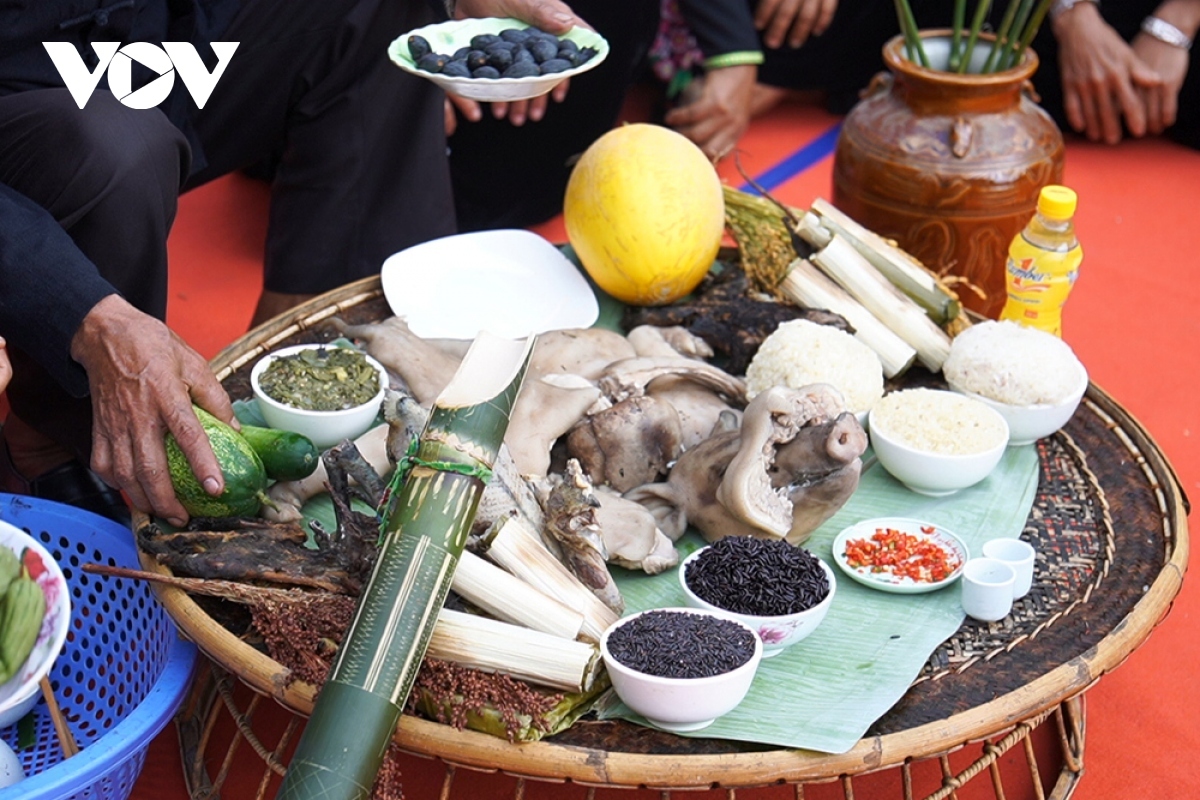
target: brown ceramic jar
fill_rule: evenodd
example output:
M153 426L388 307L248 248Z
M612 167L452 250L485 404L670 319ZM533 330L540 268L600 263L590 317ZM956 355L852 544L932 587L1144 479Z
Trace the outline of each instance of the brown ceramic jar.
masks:
M990 75L952 73L918 66L906 58L902 36L887 43L882 52L889 73L880 73L844 121L836 148L833 175L833 203L862 224L897 243L931 269L953 282L965 307L996 319L1005 303L1005 261L1009 243L1034 214L1039 191L1043 185L1061 182L1064 157L1063 137L1053 120L1036 104L1029 81L1037 67L1037 56L1028 49L1020 66ZM938 39L947 53L948 30L923 33L933 66L938 64Z

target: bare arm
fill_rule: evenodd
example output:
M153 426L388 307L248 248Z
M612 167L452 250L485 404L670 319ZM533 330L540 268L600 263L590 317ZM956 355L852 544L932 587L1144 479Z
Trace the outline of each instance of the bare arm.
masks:
M1147 128L1150 133L1158 134L1175 123L1178 107L1178 98L1190 65L1190 52L1185 48L1164 42L1144 32L1140 32L1132 41L1132 48L1138 58L1162 77L1162 83L1142 90L1143 99L1147 112ZM1200 0L1166 0L1155 9L1154 16L1169 23L1194 41L1200 28Z
M1064 111L1071 127L1086 134L1092 140L1116 144L1122 137L1122 119L1132 136L1143 136L1149 128L1145 97L1148 92L1161 92L1164 81L1162 76L1139 58L1132 47L1104 20L1095 4L1086 2L1076 4L1053 20L1052 29L1058 42L1064 101Z
M107 482L123 490L137 509L162 517L175 524L183 524L189 517L175 495L168 472L164 440L166 432L174 434L200 482L210 494L218 495L225 489L221 470L203 429L192 410L193 402L236 427L230 400L203 358L158 320L137 310L117 294L102 299L85 317L71 344L71 356L87 370L94 415L92 468Z

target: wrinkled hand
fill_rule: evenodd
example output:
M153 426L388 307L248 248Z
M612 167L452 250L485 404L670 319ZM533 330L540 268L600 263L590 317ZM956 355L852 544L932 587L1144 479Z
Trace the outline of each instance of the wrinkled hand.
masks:
M697 144L710 159L719 159L730 153L749 126L758 68L752 65L740 65L711 70L704 76L702 95L693 102L668 112L664 119L667 124Z
M1136 57L1163 78L1161 84L1138 88L1146 110L1147 131L1157 135L1174 124L1177 116L1179 94L1187 74L1189 66L1189 51L1167 44L1144 33L1139 33L1132 42L1132 48Z
M1093 3L1079 3L1058 17L1054 24L1054 33L1058 42L1064 97L1064 111L1071 127L1086 134L1090 140L1116 144L1122 139L1122 120L1132 136L1143 136L1149 127L1145 96L1147 92L1162 93L1164 82L1160 74L1142 61L1134 51L1100 15Z
M168 473L164 437L168 431L174 434L200 482L210 494L218 495L225 489L222 473L206 434L192 410L193 402L235 426L230 400L203 358L159 321L139 311L117 295L110 295L93 307L72 340L71 354L88 372L94 414L92 468L101 478L125 491L134 507L182 526L189 516L176 497Z
M527 121L538 122L544 117L550 100L561 103L569 92L569 78L557 85L551 92L529 100L488 103L491 113L497 120L507 117L514 126L521 126ZM445 128L447 136L452 136L457 127L458 120L455 111L456 107L466 120L473 122L479 121L483 113L481 103L447 92L445 108Z
M755 10L755 24L768 48L777 49L786 44L793 48L799 48L812 36L819 36L827 30L837 9L837 0L760 0Z

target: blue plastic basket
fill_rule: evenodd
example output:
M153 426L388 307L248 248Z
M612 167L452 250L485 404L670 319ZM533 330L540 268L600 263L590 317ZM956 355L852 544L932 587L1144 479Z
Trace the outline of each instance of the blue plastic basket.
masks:
M62 568L71 592L72 618L68 639L49 676L55 695L81 750L73 757L64 761L46 703L40 699L35 709L36 745L18 752L27 779L0 792L0 800L122 800L128 798L141 771L150 742L170 722L189 689L197 648L179 637L172 619L157 601L146 582L84 573L82 566L90 563L140 568L132 531L112 521L67 505L26 497L0 493L0 518L28 532L51 552ZM16 749L17 725L0 730L0 737Z

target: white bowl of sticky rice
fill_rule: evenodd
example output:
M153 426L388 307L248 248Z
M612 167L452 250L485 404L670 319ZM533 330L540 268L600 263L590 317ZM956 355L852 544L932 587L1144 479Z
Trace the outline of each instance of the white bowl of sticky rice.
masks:
M1071 419L1089 385L1087 371L1066 342L1050 333L1009 321L985 321L972 326L955 337L942 371L951 389L989 405L1004 417L1010 428L1010 445L1024 445L1053 434Z
M985 479L1000 461L1008 444L1009 434L1007 422L998 411L979 400L951 391L922 388L913 388L889 393L876 403L870 414L868 427L871 444L879 463L894 477L913 491L930 496L945 496L974 485Z
M800 319L782 322L762 343L747 368L746 385L750 398L775 386L799 388L813 384L828 384L837 389L845 399L847 409L858 416L860 423L864 422L866 415L884 392L883 366L875 352L852 335L834 327Z

